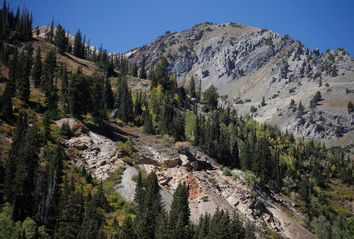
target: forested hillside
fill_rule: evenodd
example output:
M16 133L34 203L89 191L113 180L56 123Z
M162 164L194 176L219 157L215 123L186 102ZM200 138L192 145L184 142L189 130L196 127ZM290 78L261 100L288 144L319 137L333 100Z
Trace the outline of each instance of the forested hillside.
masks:
M349 147L328 147L318 142L299 139L275 126L259 123L252 118L239 115L233 108L220 104L221 96L213 85L203 90L193 77L188 86L178 85L176 75L170 72L169 61L162 56L149 71L127 60L124 55L109 53L101 47L96 50L78 30L74 37L69 35L63 26L52 21L47 27L32 27L32 14L26 9L12 10L5 0L0 13L0 239L17 238L35 239L64 238L94 239L99 238L125 239L144 238L168 239L237 238L354 238L353 182L354 178L353 157ZM242 200L232 203L225 199L221 180L227 181L230 194L242 187L251 204L241 208ZM201 204L210 201L217 206L204 209ZM127 169L138 173L126 179ZM298 114L304 110L300 104L295 108ZM200 178L207 178L204 186ZM163 157L156 148L164 152ZM169 170L177 173L169 175ZM282 212L276 214L272 209Z

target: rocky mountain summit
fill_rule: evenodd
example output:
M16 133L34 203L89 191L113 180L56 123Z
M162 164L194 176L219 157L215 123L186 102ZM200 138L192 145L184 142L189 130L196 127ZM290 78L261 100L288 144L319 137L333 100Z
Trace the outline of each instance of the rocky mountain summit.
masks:
M151 43L126 53L128 60L149 72L163 56L168 60L170 72L175 73L179 84L188 87L192 78L204 90L212 85L216 86L220 94L225 96L228 103L241 114L246 115L251 114L257 121L278 125L283 131L287 130L296 136L319 140L325 143L346 145L353 143L353 115L347 112L347 103L354 100L354 59L343 49L329 50L322 54L316 49L311 51L300 42L293 39L286 35L282 36L272 31L245 26L233 23L227 24L219 24L203 23L195 26L191 29L175 33L167 33ZM310 103L317 91L321 93L322 99L314 104ZM295 112L300 103L304 108L304 112L300 115ZM290 106L293 99L295 104L294 111Z

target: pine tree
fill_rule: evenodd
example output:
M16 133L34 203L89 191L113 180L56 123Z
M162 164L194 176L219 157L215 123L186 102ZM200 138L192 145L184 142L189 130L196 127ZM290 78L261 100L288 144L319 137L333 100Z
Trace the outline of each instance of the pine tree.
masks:
M144 199L145 191L142 180L142 176L141 172L139 172L136 184L136 187L134 201L136 205L137 210L137 214L140 215L142 212L143 214L144 206Z
M47 32L46 36L49 41L53 42L54 38L54 17L52 17L51 23L49 28L49 32Z
M121 231L118 238L121 239L136 239L138 238L134 231L134 228L132 220L129 216L125 218Z
M190 237L189 236L188 226L189 222L190 212L188 201L188 189L185 184L179 184L173 196L173 200L171 206L171 210L169 219L169 223L171 234L171 238L181 239Z
M208 110L212 111L216 109L218 105L218 101L219 95L215 86L213 85L211 85L204 93L204 100L206 101L207 107Z
M156 230L155 238L158 239L169 239L173 238L170 231L169 226L167 223L168 221L168 217L167 213L166 213L162 211L159 216Z
M18 84L19 93L19 97L23 102L23 103L27 104L29 103L30 89L30 85L29 78L32 65L32 53L33 49L31 43L30 45L26 45L25 49L22 52L20 57L21 67L22 65Z
M73 55L80 58L83 58L83 54L82 49L83 49L82 36L80 31L79 29L75 35L74 41L73 54Z
M300 100L298 107L296 117L298 118L300 118L304 115L305 111L304 113L305 109L303 105L302 104Z
M354 112L354 106L352 102L350 100L347 105L348 114L352 114L350 113Z
M254 234L254 229L253 225L249 222L247 224L246 222L245 233L244 238L247 239L254 239L256 238Z
M192 77L190 81L190 90L189 88L191 98L197 98L195 83L195 81L193 77Z
M38 130L34 122L31 127L28 127L27 116L25 113L21 113L18 120L12 145L5 178L5 193L7 201L11 202L13 209L12 216L14 220L23 220L28 216L32 216L34 212L35 175L38 165L39 142L37 134Z
M144 199L144 204L143 211L140 216L136 220L136 229L137 237L144 239L152 238L156 235L156 231L158 220L160 214L163 209L162 207L161 196L159 192L158 180L156 175L153 171L148 177L145 190Z
M157 81L157 84L161 84L164 90L170 89L169 88L169 84L168 67L168 62L166 58L164 57L162 57L160 61L160 64L156 67L155 72L155 77ZM158 85L154 85L154 87L156 86Z
M117 110L117 117L125 122L131 122L133 119L133 104L131 94L128 88L127 80L126 77L121 77L119 80L117 94L115 98L115 102L114 106Z
M261 102L261 106L264 107L266 105L265 98L266 97L263 97Z
M160 134L162 135L167 134L171 132L172 126L171 121L172 123L175 116L175 114L173 106L172 106L168 95L165 95L163 101L162 106L162 110L160 118Z
M16 49L15 51L9 65L9 78L7 82L9 85L9 92L12 98L15 95L16 91L16 87L18 79L19 78L21 69L19 63L18 58L18 54Z
M66 179L64 182L64 186L60 195L59 206L60 210L57 224L54 236L55 239L77 239L80 232L83 216L84 209L82 205L83 205L83 195L78 191L75 188L74 182L68 183Z
M11 83L9 80L6 84L5 90L1 98L2 107L1 108L1 117L6 120L10 121L12 118L12 111L13 109L12 100L11 87L12 89Z
M50 145L44 147L42 157L43 162L42 163L46 166L40 168L38 175L36 192L37 200L36 198L37 209L37 213L36 218L49 229L54 230L59 210L60 186L62 182L63 170L64 161L66 160L66 155L64 149L60 146L54 146Z
M38 88L40 84L41 80L42 72L42 68L41 53L41 49L42 48L38 47L36 53L34 62L31 75L32 84L33 84L35 88Z
M42 141L45 145L47 142L47 141L51 140L50 123L50 115L48 111L46 113L45 111L42 122L43 126L42 133Z
M230 219L228 214L224 211L217 209L212 218L209 225L209 232L207 238L224 239L231 238L229 227Z
M47 99L49 97L53 90L54 86L54 81L56 65L56 54L55 50L50 50L46 55L43 65L43 69L41 82L40 86L46 95Z
M143 79L147 79L147 76L145 68L145 59L143 59L141 67L140 66L139 78Z
M1 36L0 40L1 39L5 39L4 40L8 38L10 34L11 31L10 26L9 20L10 10L7 5L6 0L4 0L2 10L1 8L2 18L0 22Z
M130 67L130 72L131 76L136 77L138 77L138 68L136 64L132 64Z
M239 218L239 217L235 212L233 216L230 220L229 227L230 235L232 235L232 238L244 238L245 236L245 231L243 227L243 225Z
M105 94L104 92L105 99L105 104L107 109L112 109L114 104L114 99L112 90L111 86L111 82L110 82L109 78L106 77L105 82Z
M95 123L102 125L104 120L106 117L105 103L104 92L104 80L100 78L94 78L93 86L92 91L92 100L93 106L91 112L94 119Z
M207 238L207 237L209 233L210 217L210 215L208 214L204 215L203 215L199 218L199 222L194 232L194 237L192 238L201 239Z
M67 68L65 64L63 65L61 65L60 70L59 69L60 73L59 76L61 80L61 100L63 105L64 113L64 114L68 114L70 113L69 104L69 78Z
M154 129L151 114L150 116L149 110L145 110L143 114L143 118L144 122L143 127L143 131L148 134L154 134Z
M84 114L88 113L90 109L92 104L91 99L91 92L90 88L91 88L90 84L93 80L88 78L83 75L80 69L79 69L77 73L73 75L72 75L69 86L69 99L70 113L75 117L76 117L80 119Z
M134 114L135 116L139 116L142 115L143 112L142 107L142 98L141 93L137 93L136 95L134 107Z
M64 54L68 47L68 38L66 37L66 33L64 28L59 24L56 29L55 37L54 41L56 46L58 47L59 53L60 54Z
M85 208L85 211L80 231L78 238L81 239L104 239L105 237L103 229L104 223L104 215L102 214L100 198L96 195L90 199L89 200Z

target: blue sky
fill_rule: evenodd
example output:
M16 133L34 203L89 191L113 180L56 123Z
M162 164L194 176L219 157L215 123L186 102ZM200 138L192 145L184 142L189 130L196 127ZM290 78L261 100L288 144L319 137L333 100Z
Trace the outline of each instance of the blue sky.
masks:
M241 24L259 27L273 30L282 34L288 34L295 39L301 41L310 49L319 48L323 51L336 48L346 48L353 57L354 53L354 0L233 0L99 0L9 0L11 8L27 6L34 15L34 25L41 25L48 24L53 16L56 22L60 23L73 33L79 28L91 41L94 45L98 46L102 43L104 47L110 51L123 52L150 42L167 31L180 31L191 27L195 24L207 21L216 23L237 22Z

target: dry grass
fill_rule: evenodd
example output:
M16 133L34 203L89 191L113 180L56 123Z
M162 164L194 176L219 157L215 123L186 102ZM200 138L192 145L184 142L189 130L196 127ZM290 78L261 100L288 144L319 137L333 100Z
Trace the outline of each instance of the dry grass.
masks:
M325 191L323 191L326 196L330 199L330 204L333 209L339 213L348 214L348 213L353 214L354 212L354 189L353 185L344 184L344 183L339 180L333 180L330 185L329 189Z
M80 67L81 67L84 74L91 75L95 73L96 72L100 72L99 68L93 62L78 58L68 53L65 53L65 55L57 54L57 59L58 63L62 63L66 64L69 71L74 72ZM44 60L46 55L48 51L56 49L56 47L52 44L42 39L38 38L37 37L33 44L34 49L40 47L42 52L42 60Z

